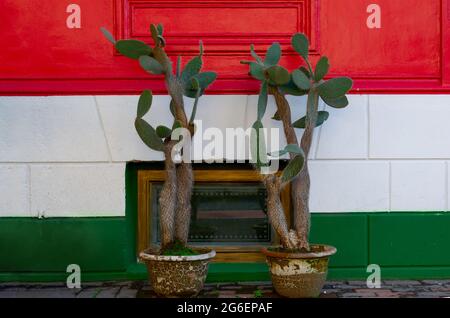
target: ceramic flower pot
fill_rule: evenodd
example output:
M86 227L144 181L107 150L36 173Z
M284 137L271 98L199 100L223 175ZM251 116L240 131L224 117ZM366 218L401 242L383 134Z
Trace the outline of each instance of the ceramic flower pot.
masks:
M148 270L150 282L153 289L159 296L166 297L195 297L203 288L208 270L208 265L216 253L212 250L206 250L196 249L200 254L196 255L182 256L169 256L159 255L154 251L150 249L140 253L140 258L145 262Z
M336 248L325 245L311 245L311 252L307 253L295 253L285 252L279 247L274 247L264 248L262 251L266 256L270 271L274 288L279 295L290 298L311 298L319 296L327 277L328 267L328 261L330 256L336 253Z

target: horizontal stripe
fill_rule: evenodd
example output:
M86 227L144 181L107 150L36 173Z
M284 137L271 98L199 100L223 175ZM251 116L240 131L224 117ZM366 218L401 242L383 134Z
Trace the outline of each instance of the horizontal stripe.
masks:
M4 218L0 224L0 272L0 281L61 281L67 277L66 269L69 264L79 264L85 280L136 279L145 279L146 275L144 265L136 263L135 240L136 219L130 214L125 218L62 218L41 220L29 218ZM330 264L330 278L342 279L363 278L367 276L366 269L369 264L377 264L381 266L382 278L450 278L450 258L447 252L450 241L450 214L418 212L414 213L366 213L314 214L312 218L311 242L329 244L337 247L338 253L332 257ZM232 264L218 263L210 265L209 281L258 280L269 279L266 264Z
M125 194L124 173L126 163L135 160L154 162L162 160L162 154L148 149L139 138L134 127L138 96L108 96L0 97L0 213L1 217L125 217ZM450 193L449 187L450 131L446 118L450 118L450 95L351 95L349 108L343 109L325 108L330 114L328 121L316 131L311 152L311 166L312 182L311 209L318 213L405 211L449 211ZM205 96L200 101L197 118L202 120L202 133L209 128L217 128L226 137L226 128L246 128L252 126L256 115L257 95L228 95L224 96ZM155 96L149 114L144 118L155 126L162 124L171 126L173 121L167 106L170 100L167 95ZM303 117L305 110L305 98L287 96L292 105L293 120ZM270 119L276 108L271 98L263 124L268 128L280 128L280 123ZM189 114L192 108L192 100L186 99L186 109ZM230 157L224 142L223 157ZM201 156L205 148L199 146ZM245 142L239 144L245 151ZM204 159L212 157L206 153ZM423 121L425 113L428 119Z

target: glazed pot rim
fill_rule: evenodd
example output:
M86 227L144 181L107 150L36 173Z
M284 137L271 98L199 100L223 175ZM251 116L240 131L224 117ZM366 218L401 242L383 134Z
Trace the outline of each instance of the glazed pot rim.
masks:
M296 253L285 252L277 251L273 251L269 249L274 248L280 247L282 246L265 247L262 249L262 253L267 256L276 258L297 259L306 259L325 258L331 256L337 252L337 250L334 246L319 244L311 244L311 246L322 247L323 251L318 252Z
M193 255L178 256L160 255L157 254L154 249L149 248L140 253L139 256L142 260L157 261L181 262L184 261L198 261L211 259L215 257L217 253L213 250L207 249L202 249L200 248L195 250L203 254Z

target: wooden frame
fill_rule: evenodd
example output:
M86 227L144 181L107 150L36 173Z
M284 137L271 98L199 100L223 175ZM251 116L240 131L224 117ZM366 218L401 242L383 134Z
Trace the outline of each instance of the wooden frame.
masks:
M137 236L137 253L138 253L150 247L150 241L149 241L151 225L151 216L153 212L150 204L151 200L152 184L163 182L165 177L164 170L138 170L138 201ZM260 176L256 171L250 170L216 170L194 170L194 177L196 182L208 183L223 182L243 182L256 183L260 182ZM256 245L252 246L210 246L218 253L213 262L261 262L265 261L265 257L260 253L261 246ZM286 186L282 193L282 201L288 222L290 223L291 215L290 187ZM275 243L279 240L275 237Z

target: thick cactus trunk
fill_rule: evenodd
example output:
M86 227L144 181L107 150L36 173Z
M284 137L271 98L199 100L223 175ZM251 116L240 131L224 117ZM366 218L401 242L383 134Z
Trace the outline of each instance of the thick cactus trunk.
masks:
M296 249L298 242L297 237L294 232L289 230L281 200L281 182L279 177L275 175L264 175L263 178L263 182L265 185L267 192L267 211L269 220L278 236L283 247L289 249Z
M309 192L310 188L309 175L307 167L307 160L305 160L305 166L301 173L291 182L291 195L293 207L294 225L297 238L297 248L302 249L309 250L310 215L309 210ZM298 139L296 135L295 130L292 125L291 114L289 104L284 95L279 92L277 88L272 87L270 92L274 97L276 102L278 114L283 124L284 133L286 137L287 144L294 144L298 145ZM311 141L308 137L304 138L307 133L312 135L312 130L306 130L303 136L301 148L305 151L306 159L311 146ZM290 159L294 158L294 154L290 154ZM308 149L303 148L304 146Z
M161 240L162 249L164 249L171 245L173 241L175 233L174 225L176 204L177 189L176 174L176 168L171 156L172 149L176 143L172 141L166 142L164 147L165 161L165 174L166 178L159 197L160 211L160 218Z
M311 184L308 164L308 160L305 160L304 166L298 177L294 180L293 185L296 190L296 196L299 202L298 207L299 209L296 214L295 225L296 230L302 243L304 242L300 248L304 248L309 250L308 240L310 231L310 211L309 207L310 189ZM307 116L306 127L301 140L301 147L305 154L305 158L308 158L311 148L314 131L317 122L318 106L318 94L314 87L312 88L308 96L307 105Z
M177 188L175 226L175 239L183 244L187 244L191 215L191 199L194 180L191 162L181 162L176 169ZM168 90L173 99L175 108L175 118L181 123L182 127L190 131L191 135L193 133L190 129L189 123L185 112L183 98L183 88L176 78L172 77L169 80ZM183 151L188 151L187 149L183 149Z
M300 173L298 177L293 180L291 186L291 191L293 199L294 213L294 226L299 242L298 248L304 250L309 250L310 217L309 206L309 191L310 187L309 174L307 171L307 164L305 161L305 165L302 172Z
M193 185L193 176L192 167L191 163L186 163L182 162L184 163L179 164L176 170L176 174L178 183L177 200L177 205L175 221L175 239L186 245L188 238L191 215L191 200Z

